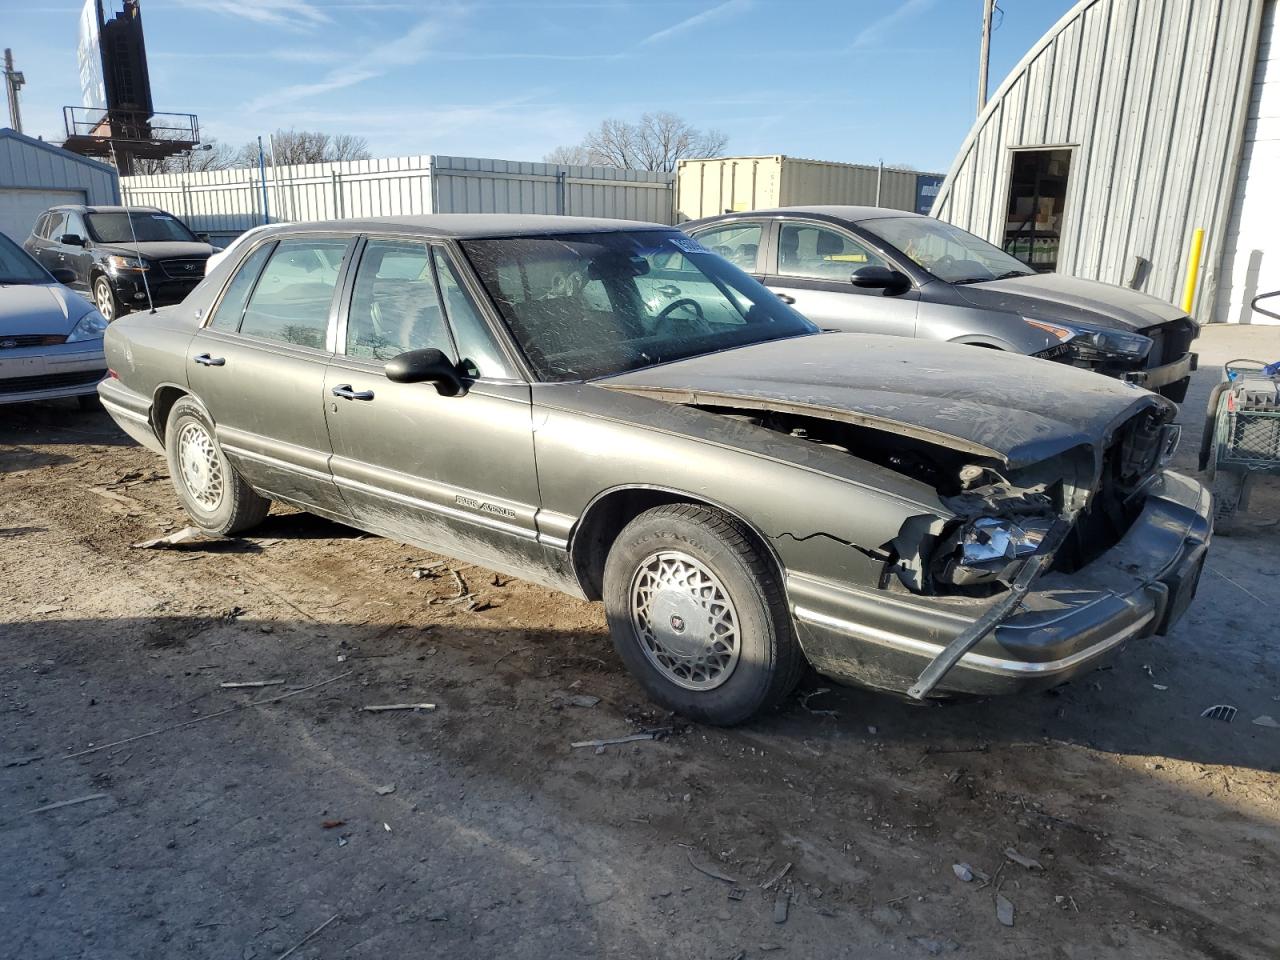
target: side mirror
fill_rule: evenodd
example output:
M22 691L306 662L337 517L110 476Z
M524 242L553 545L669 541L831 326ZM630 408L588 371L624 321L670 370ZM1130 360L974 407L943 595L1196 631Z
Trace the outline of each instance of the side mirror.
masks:
M85 242L84 238L76 234L64 234L59 238L59 242L65 245L81 246L85 246Z
M462 391L463 383L455 365L440 349L429 348L404 352L391 359L384 367L385 376L394 383L418 383L429 382L435 385L438 393L445 396L454 396Z
M907 276L899 271L877 265L867 265L853 272L850 280L854 286L863 289L881 289L890 294L902 293L910 289L911 281Z
M200 232L196 234L197 239L204 243L211 244L211 238L209 233L205 232Z
M75 271L67 268L55 268L50 271L54 279L59 283L65 285L70 285L75 283L77 278Z

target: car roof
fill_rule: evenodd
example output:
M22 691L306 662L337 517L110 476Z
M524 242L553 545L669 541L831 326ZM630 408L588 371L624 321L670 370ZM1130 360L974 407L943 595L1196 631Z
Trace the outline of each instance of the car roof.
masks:
M264 233L328 232L381 233L468 239L493 238L555 234L609 233L622 231L673 230L678 228L660 224L626 220L546 215L473 214L435 214L416 216L368 218L277 224Z
M165 213L159 208L150 206L132 205L128 207L121 205L95 205L73 204L62 204L50 208L47 212L56 211L73 211L87 213L120 213L131 212L154 213Z
M797 214L818 219L854 223L891 217L926 218L921 214L893 208L859 205L811 205L807 206L791 206L729 213L702 218L681 224L682 229L705 224L743 219L769 218L787 214Z

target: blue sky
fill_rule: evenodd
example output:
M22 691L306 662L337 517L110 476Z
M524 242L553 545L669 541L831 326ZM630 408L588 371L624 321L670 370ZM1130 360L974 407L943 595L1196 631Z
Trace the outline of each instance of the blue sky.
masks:
M141 0L156 109L198 114L203 132L235 145L283 126L363 135L375 156L439 153L536 160L556 145L575 142L605 117L632 119L646 111L669 110L729 134L728 154L785 154L829 160L909 164L923 170L945 171L974 118L981 0L430 0ZM22 92L25 132L61 140L61 106L80 102L75 50L79 4L63 1L0 0L0 46L11 46L29 84ZM991 59L992 91L1027 49L1072 5L1071 0L1000 0Z

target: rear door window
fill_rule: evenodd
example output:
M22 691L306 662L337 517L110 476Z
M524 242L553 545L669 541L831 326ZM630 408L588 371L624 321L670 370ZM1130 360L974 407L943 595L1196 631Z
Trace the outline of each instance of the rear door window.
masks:
M340 238L318 238L314 239L286 239L278 243L250 295L240 326L240 333L271 341L318 350L324 349L331 310L343 260L351 241Z
M763 226L757 222L734 222L699 231L695 235L702 245L738 266L744 271L750 273L760 273L757 264Z

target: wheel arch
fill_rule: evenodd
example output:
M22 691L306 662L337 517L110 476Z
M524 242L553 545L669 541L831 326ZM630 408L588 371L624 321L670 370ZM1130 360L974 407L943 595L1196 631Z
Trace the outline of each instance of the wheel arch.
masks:
M152 400L150 418L153 431L163 446L165 442L165 430L170 411L175 403L184 396L190 396L199 401L187 388L173 383L162 383L154 390Z
M773 566L785 595L785 569L777 552L767 536L742 514L714 499L677 488L655 485L630 484L614 487L599 493L590 501L571 531L568 548L573 571L586 598L593 601L602 599L604 564L612 545L625 527L637 516L654 507L672 503L700 504L720 511L740 522L753 542Z
M974 346L1016 353L1021 352L1011 344L997 338L980 334L967 334L951 339L951 343Z

